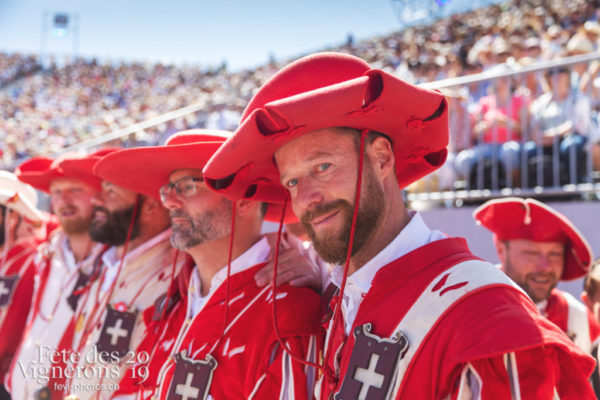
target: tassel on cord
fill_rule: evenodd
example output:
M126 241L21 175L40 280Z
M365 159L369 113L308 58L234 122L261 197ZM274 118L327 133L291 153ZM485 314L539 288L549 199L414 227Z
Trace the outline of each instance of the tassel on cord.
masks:
M362 178L364 166L364 150L366 137L369 131L370 130L364 129L361 132L361 141L359 155L359 164L354 207L353 214L346 259L345 262L342 281L339 292L337 296L336 307L333 314L331 326L336 326L337 319L340 317L341 311L341 307L343 299L347 278L352 251L356 227L362 183ZM335 381L334 372L324 368L324 373L328 379ZM327 346L327 347L324 359L325 367L331 350L331 346Z
M286 353L287 353L296 361L307 366L313 367L318 370L322 369L322 365L305 360L292 352L292 350L287 347L282 338L278 327L276 311L277 289L276 283L277 279L278 259L283 226L289 195L286 195L284 202L278 230L276 243L275 247L273 279L272 283L273 285L273 291L272 314L274 329L278 341Z

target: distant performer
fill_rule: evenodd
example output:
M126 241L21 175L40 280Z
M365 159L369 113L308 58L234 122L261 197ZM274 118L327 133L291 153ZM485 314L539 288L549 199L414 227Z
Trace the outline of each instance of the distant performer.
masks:
M600 333L600 326L586 307L572 295L556 288L558 282L576 279L585 276L590 267L593 256L589 245L583 236L563 214L534 199L506 198L486 202L473 213L476 221L494 233L494 240L502 270L528 294L542 314L559 327L583 350L590 353L592 348L592 343Z

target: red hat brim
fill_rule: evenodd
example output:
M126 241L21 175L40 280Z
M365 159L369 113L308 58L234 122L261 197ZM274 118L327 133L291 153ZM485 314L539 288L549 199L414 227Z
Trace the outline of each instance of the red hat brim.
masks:
M76 162L85 160L86 156L80 154L66 153L53 160L45 157L35 157L28 160L23 163L14 171L19 180L29 184L38 190L49 193L51 183L54 179L65 178L78 179L99 191L101 182L98 178L91 173L77 170L66 172L63 167L64 162L76 161Z
M71 158L60 161L60 166L65 174L76 177L91 184L99 190L101 187L101 179L95 174L94 169L95 164L103 157L111 153L121 150L121 148L105 148L81 158Z
M302 59L288 66L278 73L258 91L245 113L241 125L217 152L204 169L204 173L207 184L218 192L232 199L253 197L259 200L281 202L286 194L279 180L279 173L273 158L274 153L285 144L307 133L324 128L347 127L361 130L365 129L385 134L392 143L396 161L396 174L399 186L404 187L441 166L446 160L448 139L448 117L446 100L442 94L411 85L383 71L371 69L361 60L351 56L332 53L322 53ZM351 64L351 70L337 78L336 72L329 69ZM314 80L314 88L298 88L297 81ZM328 72L327 82L323 85L319 80L320 72ZM284 88L294 86L288 94Z
M587 274L593 259L591 248L579 230L562 214L548 206L534 199L505 198L488 201L472 213L477 223L482 225L494 233L497 239L501 241L519 239L525 239L540 242L561 242L565 244L565 263L561 280L570 280L579 278Z
M172 172L179 169L202 169L213 154L232 133L225 131L198 129L194 129L176 133L169 138L164 146L146 147L127 149L112 153L102 158L94 167L94 172L103 179L132 191L160 200L159 189L169 182L169 177Z
M264 217L264 221L280 224L281 218L283 211L283 203L268 203L267 210ZM283 222L285 224L291 224L299 222L299 220L293 211L291 204L289 201L285 210L285 214Z

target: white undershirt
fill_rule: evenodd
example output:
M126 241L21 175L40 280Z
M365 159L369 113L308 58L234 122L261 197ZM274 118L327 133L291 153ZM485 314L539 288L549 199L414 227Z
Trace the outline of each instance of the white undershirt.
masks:
M370 288L373 280L376 274L382 267L420 247L434 241L448 237L441 232L436 230L433 231L429 229L419 214L415 212L411 212L411 218L408 224L404 228L387 246L368 262L347 278L342 305L342 311L344 315L346 334L349 334L364 295ZM331 280L339 289L341 285L343 277L343 265L336 265L332 272Z
M68 236L65 234L60 245L62 250L63 258L69 272L73 272L78 268L78 264L72 251L69 244Z
M189 297L187 312L188 318L193 318L203 307L214 292L227 278L227 264L215 274L211 280L211 285L208 294L202 297L201 290L201 281L198 268L197 266L193 269L188 289ZM232 276L267 260L269 254L271 249L266 238L263 238L256 243L233 261L232 259L230 275Z
M111 286L117 277L119 267L121 259L116 256L116 246L112 246L102 254L102 262L105 269L104 278L101 287L101 293L104 293L109 290ZM129 261L138 257L152 247L171 236L171 229L168 229L156 235L131 251L126 254L122 265L126 265Z

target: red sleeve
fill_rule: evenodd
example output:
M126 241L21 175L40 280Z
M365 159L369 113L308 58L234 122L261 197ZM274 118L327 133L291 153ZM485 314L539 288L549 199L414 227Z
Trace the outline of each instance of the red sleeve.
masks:
M280 344L276 343L267 361L263 376L259 378L253 390L245 395L250 399L313 399L314 386L316 378L315 369L307 366L292 358L287 352L283 350ZM322 345L320 337L313 335L289 338L284 341L293 354L307 361L316 362Z
M586 372L581 370L578 363L574 362L571 356L552 346L539 346L533 348L480 360L476 360L466 365L457 381L452 395L453 399L459 398L459 394L470 393L474 399L490 400L502 398L541 399L553 399L556 392L561 400L576 399L583 400L596 398L587 377ZM476 393L481 393L479 398Z

